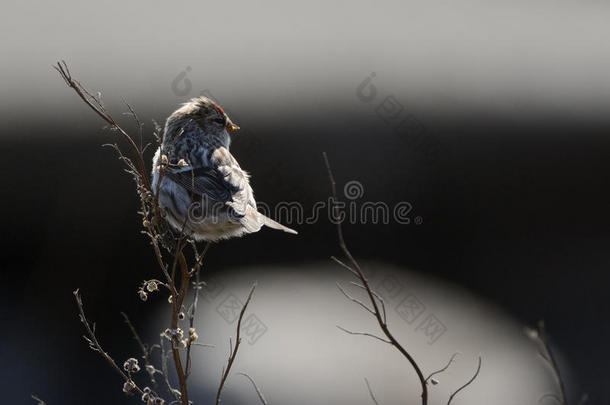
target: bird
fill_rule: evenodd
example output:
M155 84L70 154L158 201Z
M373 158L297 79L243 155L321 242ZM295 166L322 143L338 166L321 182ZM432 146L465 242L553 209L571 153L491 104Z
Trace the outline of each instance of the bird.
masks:
M241 168L237 160L230 152L231 134L239 128L216 102L207 97L201 96L190 100L182 105L167 118L160 145L153 157L151 189L157 201L161 212L173 230L183 233L195 240L213 242L258 232L263 226L293 234L298 232L271 219L258 211L252 188L249 181L250 175Z

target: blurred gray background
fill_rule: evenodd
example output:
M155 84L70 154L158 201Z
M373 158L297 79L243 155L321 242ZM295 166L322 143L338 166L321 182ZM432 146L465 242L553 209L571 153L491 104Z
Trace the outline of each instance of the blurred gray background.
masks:
M231 149L251 175L258 200L271 205L295 200L308 209L328 196L329 189L320 152L328 151L340 187L354 179L364 185L364 199L391 204L406 201L414 206L411 224L356 224L347 226L345 234L359 258L395 267L403 278L423 277L431 286L432 303L448 283L461 291L455 302L439 301L440 313L473 297L476 306L493 312L488 325L511 325L510 342L520 342L519 326L545 319L568 380L568 394L573 402L588 392L592 403L608 403L608 285L610 126L607 110L610 106L610 6L600 1L494 1L283 2L146 2L6 1L0 16L0 130L5 178L0 205L4 222L2 276L0 355L6 363L0 381L7 402L25 404L33 391L51 403L127 403L111 370L83 344L70 291L79 286L108 350L121 359L135 349L117 311L127 310L153 341L158 313L136 299L136 286L156 269L147 241L139 234L136 195L111 150L99 146L117 138L64 84L51 65L65 58L76 78L102 96L109 109L129 128L133 128L121 99L131 102L145 124L145 141L151 141L152 119L161 122L181 103L200 94L212 95L242 128ZM250 268L248 279L274 280L272 265L296 266L295 275L331 294L334 276L305 277L338 250L332 226L325 219L298 226L299 238L268 232L215 245L210 253L206 277L241 275L236 269ZM471 332L454 341L488 348L490 334L478 329L474 311ZM281 287L277 298L267 297L265 309L286 305ZM282 312L273 321L280 326L287 315ZM367 399L360 378L358 391Z

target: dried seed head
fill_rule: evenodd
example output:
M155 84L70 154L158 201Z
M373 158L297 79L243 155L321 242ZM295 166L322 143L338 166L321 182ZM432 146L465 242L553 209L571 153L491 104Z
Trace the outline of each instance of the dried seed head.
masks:
M173 331L173 333L178 339L182 339L184 334L182 329L181 328L177 328L177 329Z
M156 371L155 367L151 365L146 365L146 367L145 367L147 372L151 375L153 375ZM147 386L146 388L148 388Z
M127 381L129 382L125 382L123 386L123 392L129 394L135 387L135 383L132 381Z
M166 155L161 155L161 161L163 164L167 164L168 163L168 159Z
M436 385L440 382L437 379L433 378L431 378L430 381L432 385Z
M138 292L139 298L143 301L147 301L148 297L147 293L143 290L139 290Z
M180 159L177 164L179 165L177 166L184 167L188 166L188 164L184 159Z
M179 312L178 317L179 320L183 320L185 319L185 315L184 312Z
M144 219L142 225L146 228L147 228L151 226L151 224L148 220Z
M140 366L139 368L138 360L134 358L130 358L125 361L123 366L125 371L132 373L136 373L136 372L140 371Z
M150 292L158 291L159 290L157 281L153 280L146 282L146 289Z
M196 341L198 339L198 335L195 329L196 328L190 328L189 331L189 338L191 342Z

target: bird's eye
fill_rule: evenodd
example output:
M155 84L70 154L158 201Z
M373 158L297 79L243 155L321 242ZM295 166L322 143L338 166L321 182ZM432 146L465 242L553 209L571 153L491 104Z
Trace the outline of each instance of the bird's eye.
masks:
M223 125L225 124L225 120L224 117L218 117L220 118L216 118L212 120L213 122L218 124Z

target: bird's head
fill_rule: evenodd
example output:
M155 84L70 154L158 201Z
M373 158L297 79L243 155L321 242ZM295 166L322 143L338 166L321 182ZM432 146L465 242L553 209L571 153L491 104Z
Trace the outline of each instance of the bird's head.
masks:
M206 97L202 96L192 99L184 104L169 117L167 122L167 126L181 126L187 123L194 122L205 134L220 136L225 136L240 128L235 125L221 107L216 102Z

